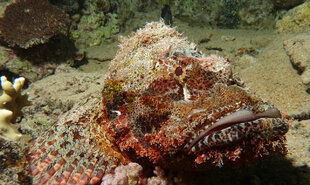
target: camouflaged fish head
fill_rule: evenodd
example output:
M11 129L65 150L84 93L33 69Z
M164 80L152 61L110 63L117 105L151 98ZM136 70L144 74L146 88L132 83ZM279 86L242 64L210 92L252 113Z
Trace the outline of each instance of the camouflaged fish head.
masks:
M256 97L239 84L233 75L229 62L223 58L216 55L206 57L196 50L196 46L185 39L176 31L160 22L153 22L134 33L124 40L115 58L111 63L103 87L101 100L94 98L77 108L73 109L48 132L35 139L29 154L30 168L36 184L51 182L73 184L77 182L90 184L99 182L105 174L112 173L117 166L131 162L136 162L144 166L150 165L183 170L202 169L225 165L238 166L258 159L266 155L273 153L285 154L285 134L288 129L288 124L282 119L279 111L270 104Z
M271 105L256 97L239 84L233 76L229 62L225 59L216 55L206 57L197 51L194 45L179 37L180 36L175 30L159 24L152 24L134 34L122 45L118 54L111 65L103 91L104 111L108 120L107 134L112 142L116 143L120 150L135 159L140 159L164 166L170 167L177 166L191 166L195 168L218 166L225 164L237 165L254 160L262 156L275 152L285 154L284 135L288 129L288 124L282 119L279 111ZM127 55L123 53L131 53Z

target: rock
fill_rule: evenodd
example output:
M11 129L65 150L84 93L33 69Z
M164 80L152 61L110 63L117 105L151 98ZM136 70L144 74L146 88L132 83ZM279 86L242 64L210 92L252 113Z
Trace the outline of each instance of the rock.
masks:
M308 28L309 28L310 20L310 2L306 2L290 10L286 13L282 19L276 22L276 27L279 33L280 32L294 32L294 33L303 31Z
M300 34L288 40L284 41L283 45L285 50L286 50L287 55L289 55L292 63L297 69L301 74L301 79L303 84L306 85L310 85L310 52L309 54L310 48L310 35L306 34Z
M279 8L280 9L290 8L298 5L306 1L304 0L272 0L273 3L275 7Z
M235 37L228 35L223 35L222 37L221 35L221 40L226 41L234 41L235 39Z

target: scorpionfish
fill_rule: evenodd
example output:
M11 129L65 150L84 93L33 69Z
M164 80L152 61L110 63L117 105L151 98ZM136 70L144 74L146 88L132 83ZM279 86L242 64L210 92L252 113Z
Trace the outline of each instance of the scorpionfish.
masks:
M100 183L105 175L114 173L116 167L134 162L140 164L145 169L157 166L163 169L181 170L203 170L225 165L236 167L250 163L272 153L286 154L285 135L289 127L287 122L273 105L257 97L246 88L233 74L229 62L225 59L216 55L205 56L197 50L195 44L190 42L174 29L160 21L148 23L144 28L138 30L123 40L115 57L110 64L100 96L93 96L79 103L73 108L45 133L33 140L28 152L28 158L30 171L34 184L93 184Z

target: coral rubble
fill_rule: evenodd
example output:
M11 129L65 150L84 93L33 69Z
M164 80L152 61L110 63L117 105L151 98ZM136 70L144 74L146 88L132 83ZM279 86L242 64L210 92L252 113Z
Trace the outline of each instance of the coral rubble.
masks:
M21 116L21 109L25 106L29 105L30 103L27 99L27 95L21 95L21 90L24 84L25 80L23 77L15 79L14 84L8 81L6 77L2 75L1 80L1 86L3 90L3 94L0 97L0 137L11 140L17 140L22 136L17 129L10 124L16 122L16 118Z
M7 6L5 10L4 17L0 18L0 27L1 35L4 39L9 45L13 46L17 45L22 48L28 48L41 43L45 43L53 36L63 30L66 26L66 16L65 12L54 6L47 0L17 0L16 2L11 4Z

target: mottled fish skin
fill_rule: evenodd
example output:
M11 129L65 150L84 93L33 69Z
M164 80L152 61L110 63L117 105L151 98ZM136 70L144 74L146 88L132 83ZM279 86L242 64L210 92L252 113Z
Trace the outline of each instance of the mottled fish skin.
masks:
M29 156L30 170L34 178L34 184L91 184L98 183L105 174L113 173L114 167L131 162L136 162L145 167L156 166L178 170L202 170L224 165L237 166L250 163L272 153L285 154L285 134L288 129L288 124L279 115L272 105L255 96L244 88L233 76L229 63L225 59L215 55L206 57L196 50L195 45L189 42L173 29L160 22L152 22L133 34L120 45L120 49L110 65L109 71L106 76L102 92L102 98L91 98L85 103L74 108L49 131L33 141L33 145L29 150ZM221 122L226 124L216 127L212 131L207 131L213 125ZM253 117L242 117L248 114ZM248 120L245 123L237 120ZM232 116L234 121L230 123ZM236 118L236 115L243 118Z

